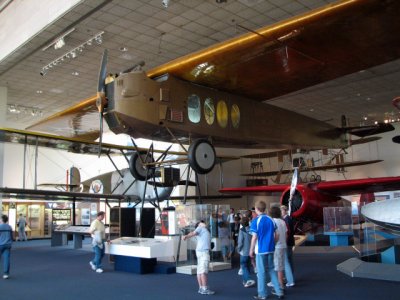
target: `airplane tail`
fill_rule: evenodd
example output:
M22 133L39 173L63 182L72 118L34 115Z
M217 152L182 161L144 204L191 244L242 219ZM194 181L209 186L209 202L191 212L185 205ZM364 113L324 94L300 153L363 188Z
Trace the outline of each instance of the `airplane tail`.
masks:
M68 191L73 192L80 192L81 178L79 169L75 167L71 167L69 171L69 182Z
M360 194L360 199L359 201L360 205L363 205L374 202L375 201L375 197L374 193L364 193Z

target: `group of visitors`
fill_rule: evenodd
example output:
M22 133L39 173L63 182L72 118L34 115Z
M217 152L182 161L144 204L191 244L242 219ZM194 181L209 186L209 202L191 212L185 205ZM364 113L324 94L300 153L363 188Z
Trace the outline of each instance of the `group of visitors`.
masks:
M230 221L231 237L229 231L227 225L221 224L219 231L220 238L229 240L231 238L235 241L237 251L240 255L240 263L243 286L247 288L255 285L256 281L251 278L250 265L252 265L257 276L257 294L254 299L262 300L268 297L268 287L272 287L271 293L275 295L281 300L284 296L284 287L293 287L295 283L293 273L292 248L294 244L293 222L288 215L288 210L286 206L279 207L275 206L271 207L267 215L266 211L267 203L261 200L256 202L254 210L256 215L253 219L253 213L249 210L240 218L232 210L228 220ZM195 230L182 237L183 241L193 237L197 237L196 255L197 259L197 279L199 287L198 294L211 295L216 293L209 288L208 279L211 245L211 236L205 222L201 220L195 225ZM97 218L92 223L89 230L92 236L92 244L94 252L94 258L90 262L91 268L98 273L103 272L101 263L104 256L105 229L103 221L105 213L101 211L97 214ZM0 256L3 260L3 278L8 280L10 268L10 253L13 237L13 230L8 223L8 216L2 215L0 223ZM228 249L224 248L223 242L221 250L225 259ZM18 224L24 224L25 218L20 217ZM26 240L26 235L20 234L18 238ZM267 274L271 282L267 283Z
M293 271L292 248L294 245L294 231L292 221L288 214L288 210L286 206L272 206L267 214L267 205L265 201L258 201L255 206L254 211L256 216L253 219L253 213L249 210L240 217L232 209L227 221L229 222L231 231L231 239L236 240L237 250L240 255L240 263L243 286L247 288L255 285L256 281L251 278L251 274L249 266L253 265L255 273L257 274L257 294L254 299L262 300L268 297L268 287L272 287L271 293L275 295L281 300L284 296L284 289L295 286ZM210 259L211 241L211 236L204 221L201 221L196 224L196 229L183 237L184 240L194 237L198 237L196 250L197 262L197 277L200 294L211 295L216 293L209 289L207 277ZM222 240L227 239L227 227L223 222L219 226L219 237L221 240L221 250L225 259L226 251L225 244ZM267 284L267 275L270 280Z

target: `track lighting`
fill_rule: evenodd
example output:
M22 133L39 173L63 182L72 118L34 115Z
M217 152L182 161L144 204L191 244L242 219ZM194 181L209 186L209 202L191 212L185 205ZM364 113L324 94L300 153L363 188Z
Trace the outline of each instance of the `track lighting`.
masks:
M74 48L69 51L46 65L41 68L43 69L39 72L41 76L45 76L50 69L56 66L61 64L65 59L72 59L76 58L79 54L83 52L85 48L85 46L89 46L93 45L93 41L95 41L99 46L103 41L103 37L104 31L101 31L83 43ZM55 46L60 42L58 41L53 45ZM61 41L60 44L62 43Z

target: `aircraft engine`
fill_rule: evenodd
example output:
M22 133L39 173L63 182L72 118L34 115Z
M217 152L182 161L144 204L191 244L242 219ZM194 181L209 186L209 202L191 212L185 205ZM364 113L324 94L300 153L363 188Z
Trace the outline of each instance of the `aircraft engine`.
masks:
M345 206L348 201L338 196L328 195L322 193L318 191L314 190L307 185L298 185L292 200L291 207L291 217L298 219L310 219L314 222L323 223L323 207L341 206ZM289 207L290 186L282 194L280 201L281 204Z

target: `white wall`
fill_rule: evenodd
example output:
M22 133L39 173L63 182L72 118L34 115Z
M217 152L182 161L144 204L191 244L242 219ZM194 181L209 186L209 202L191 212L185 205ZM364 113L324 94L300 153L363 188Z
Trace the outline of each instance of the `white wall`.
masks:
M81 0L13 0L1 14L0 21L0 61L1 61L13 52L27 43L44 28L59 18L74 6L78 4Z

